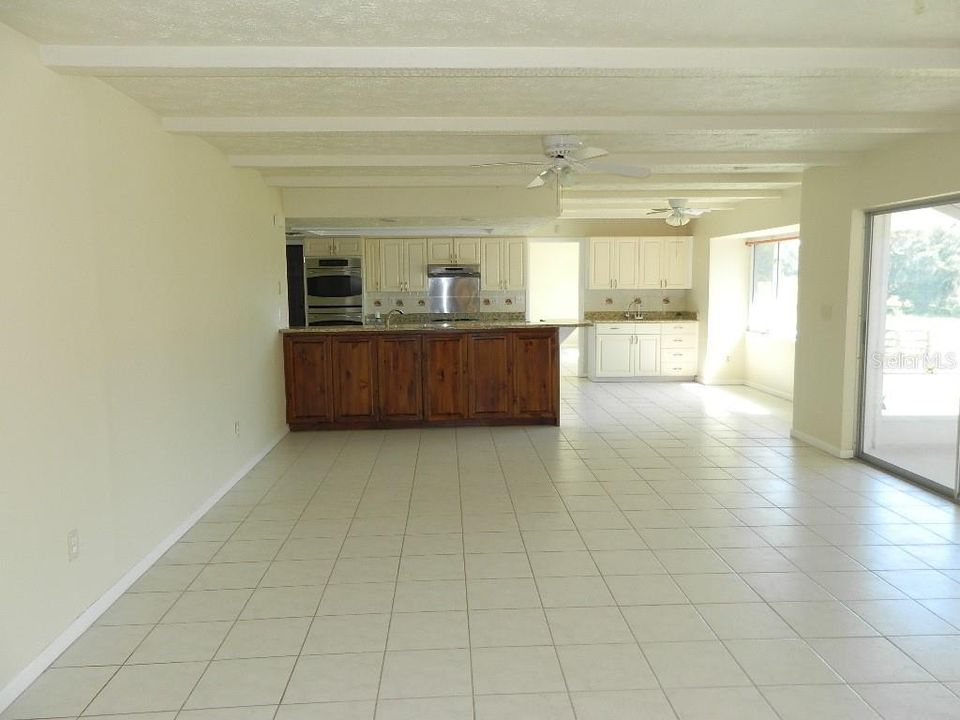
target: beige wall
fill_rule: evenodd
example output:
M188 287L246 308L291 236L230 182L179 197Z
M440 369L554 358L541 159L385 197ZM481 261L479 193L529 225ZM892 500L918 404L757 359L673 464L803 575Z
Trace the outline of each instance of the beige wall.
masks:
M796 225L801 215L801 188L785 191L782 198L740 203L734 210L713 212L699 219L694 226L694 286L688 301L690 308L700 312L700 353L701 381L710 384L749 383L787 397L792 393L794 370L790 350L793 343L746 334L750 275L750 253L745 241L748 237ZM805 270L801 261L801 274Z
M795 340L791 338L747 332L745 336L744 349L744 383L750 386L789 400L793 400L794 390L795 356Z
M881 150L865 154L861 162L847 167L813 169L804 174L798 317L798 332L795 381L794 432L833 452L848 455L854 451L859 373L858 358L865 220L864 210L960 192L960 133L913 137Z
M253 173L232 170L220 153L201 141L163 133L155 116L97 80L57 75L40 66L34 43L0 24L0 159L0 595L0 691L98 598L284 430L281 365L277 331L284 294L283 233L279 197ZM67 562L66 535L79 528L82 554L75 562ZM241 422L241 436L234 436L234 420Z
M587 239L591 237L617 236L634 237L659 237L675 233L675 229L669 226L661 219L605 219L583 220L558 219L537 228L537 237L577 238L581 240L582 304L584 312L595 311L625 311L635 298L640 298L640 310L665 311L687 310L689 305L687 290L650 290L592 289L588 288L589 266L589 248ZM682 228L681 235L692 235L695 222ZM669 299L668 303L663 302L664 298Z

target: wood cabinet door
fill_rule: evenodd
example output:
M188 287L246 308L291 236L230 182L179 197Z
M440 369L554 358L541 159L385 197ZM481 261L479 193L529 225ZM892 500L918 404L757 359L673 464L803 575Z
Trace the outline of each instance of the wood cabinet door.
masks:
M692 253L693 237L676 237L664 239L663 256L663 271L664 287L672 289L692 289Z
M431 238L427 240L428 260L429 263L448 263L453 261L455 254L453 238Z
M629 377L634 375L633 350L636 335L620 334L597 334L595 342L594 371L595 377Z
M591 238L589 242L589 288L594 289L608 289L613 287L613 240L609 238Z
M487 238L481 240L480 250L481 254L481 290L494 291L503 289L502 244L499 238Z
M372 337L351 337L339 336L332 339L334 402L334 416L337 421L346 422L362 420L367 421L377 420L377 408L376 339Z
M516 402L515 415L523 417L559 417L558 355L557 330L549 331L522 331L514 333L514 357L513 370Z
M481 261L480 242L480 238L456 238L454 241L454 258L456 263L463 264L479 264Z
M424 416L427 421L452 420L466 418L468 409L468 393L466 385L467 365L467 337L462 334L427 335L423 339L423 356Z
M525 243L524 238L508 238L503 241L503 268L504 290L524 290L524 259Z
M286 411L287 423L308 422L330 422L333 418L331 344L328 338L308 338L286 337L284 344Z
M383 239L380 244L379 260L380 282L380 290L387 292L396 292L402 289L404 278L404 241L400 239Z
M662 256L663 238L640 238L639 243L638 288L655 289L662 287Z
M513 361L511 333L484 333L468 335L468 347L470 417L476 418L509 416L513 414L513 394L512 369Z
M379 416L381 420L420 420L423 416L423 380L421 364L421 337L418 335L408 336L380 336L377 342L379 388Z
M404 277L405 283L404 290L414 292L421 292L426 290L427 280L427 239L410 239L404 241Z

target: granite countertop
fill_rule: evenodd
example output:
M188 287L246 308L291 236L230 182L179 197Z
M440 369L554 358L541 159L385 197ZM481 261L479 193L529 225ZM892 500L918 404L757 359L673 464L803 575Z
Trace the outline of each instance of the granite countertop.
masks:
M698 321L698 314L694 311L640 311L641 318L627 317L625 311L589 311L585 313L586 320L592 323L603 322L633 322L642 323L690 321Z
M523 321L492 321L459 321L453 322L405 323L399 322L391 325L389 332L408 332L465 331L538 328L581 327L591 326L593 322L587 321L529 322ZM344 326L298 327L281 329L280 334L351 333L378 332L383 333L388 331L384 323Z

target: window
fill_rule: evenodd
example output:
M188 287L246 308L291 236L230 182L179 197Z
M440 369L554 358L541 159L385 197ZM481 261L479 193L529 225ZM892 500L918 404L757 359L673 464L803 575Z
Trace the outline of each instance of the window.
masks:
M799 253L800 238L783 238L748 242L752 252L752 271L748 327L749 331L792 337L796 335L796 320Z

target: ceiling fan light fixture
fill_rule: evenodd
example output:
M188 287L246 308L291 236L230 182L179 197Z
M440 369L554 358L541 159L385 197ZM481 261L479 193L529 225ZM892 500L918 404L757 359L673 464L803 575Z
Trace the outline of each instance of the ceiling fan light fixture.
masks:
M665 222L672 227L677 227L685 225L690 222L690 217L678 212L672 214L665 218Z

